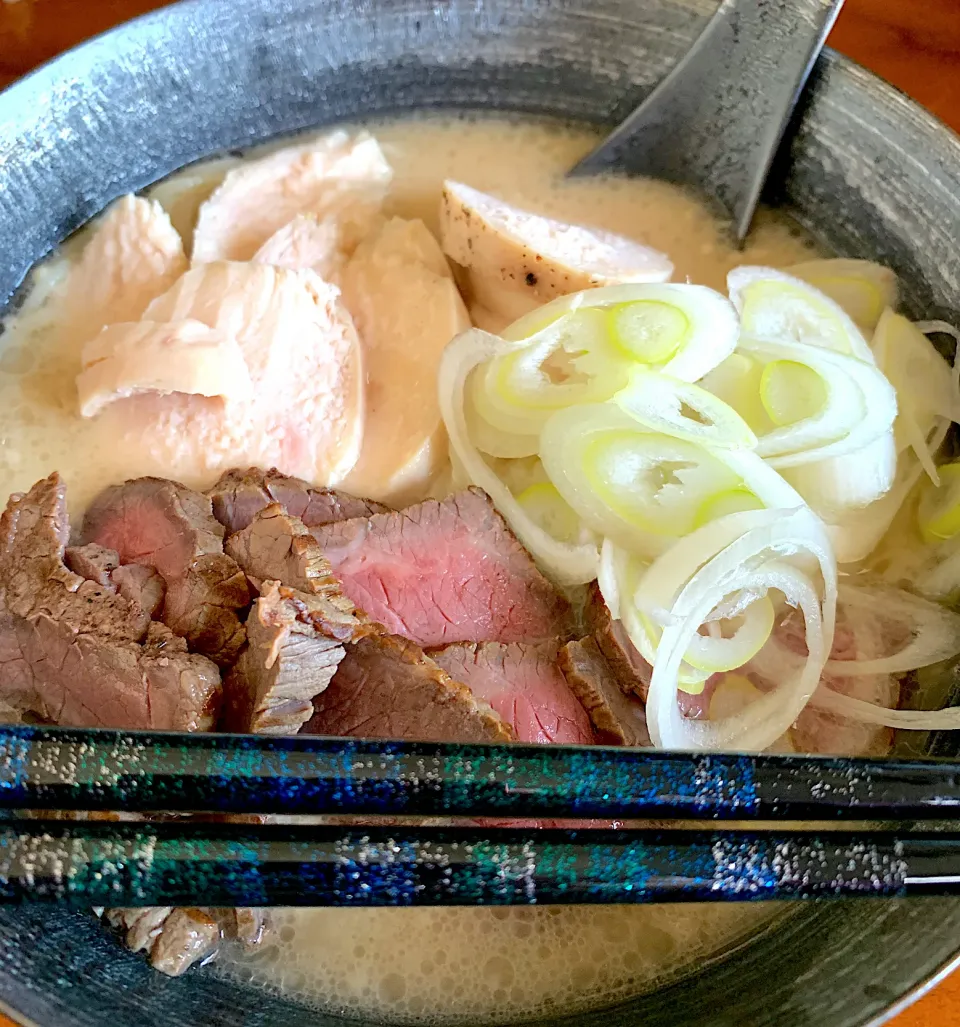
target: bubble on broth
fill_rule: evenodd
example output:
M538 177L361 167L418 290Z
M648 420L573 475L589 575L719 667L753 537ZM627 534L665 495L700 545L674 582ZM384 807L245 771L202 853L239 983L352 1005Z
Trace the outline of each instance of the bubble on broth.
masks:
M534 1019L560 1011L567 1014L614 1003L651 988L734 944L773 916L774 907L708 906L683 906L348 910L344 909L278 910L273 913L280 939L277 958L268 964L229 949L212 969L219 974L293 996L324 1011L397 1023L473 1024Z

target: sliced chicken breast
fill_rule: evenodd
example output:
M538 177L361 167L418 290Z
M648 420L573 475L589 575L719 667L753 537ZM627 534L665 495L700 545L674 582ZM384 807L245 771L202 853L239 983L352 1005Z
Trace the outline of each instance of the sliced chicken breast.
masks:
M194 264L223 260L249 261L272 236L300 215L334 216L343 227L342 243L348 252L376 225L382 203L392 178L392 171L375 139L365 134L354 136L340 130L308 143L286 148L230 171L208 200L201 206L194 237L192 257Z
M196 167L179 171L169 179L159 182L147 191L147 197L157 201L166 210L174 227L186 244L192 240L200 207L221 184L227 173L240 165L242 158L231 156L203 163Z
M107 324L136 321L152 300L167 290L188 267L182 243L167 214L157 202L128 194L115 202L95 227L78 263L71 271L67 285L68 292L66 321L73 337L83 342L95 335Z
M342 483L349 492L396 505L422 499L431 480L439 471L448 452L436 392L437 367L444 347L456 335L470 326L469 317L437 241L421 220L394 219L388 221L377 236L360 245L343 274L343 298L355 321L363 346L367 373L365 445L358 464Z
M256 253L252 259L254 263L261 263L289 269L311 269L327 281L333 281L347 258L341 247L341 228L335 216L299 215L271 236Z
M144 321L112 325L105 328L84 347L82 358L83 370L77 379L81 416L92 417L110 402L144 392L166 395L175 392L211 397L218 396L229 402L252 399L253 387L245 360L236 339L195 320L185 320L171 323Z
M230 466L243 465L277 466L281 471L324 485L336 484L353 466L359 454L363 428L363 383L361 345L349 314L340 301L339 291L310 271L291 271L260 265L221 262L192 269L146 310L145 321L170 324L182 334L184 322L198 322L236 344L250 377L251 395L231 395L231 401L177 392L170 395L144 394L110 403L101 416L110 419L117 432L180 480L207 480ZM132 372L125 385L132 385L143 374Z
M666 255L627 238L603 230L573 225L526 212L463 184L449 180L444 183L441 210L441 236L444 253L458 266L458 279L473 309L477 307L477 319L489 327L497 322L510 323L542 304L563 295L594 287L622 283L668 281L674 270Z

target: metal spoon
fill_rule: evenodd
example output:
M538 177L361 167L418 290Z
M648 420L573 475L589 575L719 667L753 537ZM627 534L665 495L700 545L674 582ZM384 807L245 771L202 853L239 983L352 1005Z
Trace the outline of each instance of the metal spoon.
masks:
M767 174L812 67L841 8L844 0L725 0L694 45L647 99L597 148L569 172L576 176L613 170L653 177L694 188L715 202L733 220L737 241L742 243L749 230Z

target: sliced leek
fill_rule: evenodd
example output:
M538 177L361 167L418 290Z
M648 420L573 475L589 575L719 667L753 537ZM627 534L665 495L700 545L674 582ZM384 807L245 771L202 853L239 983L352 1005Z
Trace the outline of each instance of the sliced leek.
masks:
M800 279L770 268L746 266L734 269L728 276L729 295L740 315L742 331L745 335L787 343L794 342L819 347L872 363L873 355L861 331L851 317L835 302L826 295Z
M560 584L569 585L586 583L596 578L599 556L596 544L570 544L556 539L530 517L470 440L465 415L465 386L470 373L481 364L516 351L520 347L474 328L458 336L444 350L438 371L438 391L441 414L450 440L451 453L455 468L471 483L485 490L522 542L551 578Z
M851 510L862 510L883 497L894 487L897 471L897 453L892 431L888 431L873 442L850 454L782 469L781 473L818 513L828 518L842 518Z
M670 621L664 628L657 648L647 702L648 723L655 746L674 749L760 751L770 746L788 730L816 688L832 645L837 593L836 565L821 523L805 507L795 511L777 510L735 514L698 530L675 547L651 565L641 584L641 590L668 593L681 578L686 581L670 608ZM780 686L758 698L736 714L717 721L692 721L682 716L677 701L677 671L690 646L713 611L734 593L763 596L772 591L781 593L804 614L806 657L782 676ZM796 562L801 555L813 556L818 572L812 575L807 560Z
M535 436L552 413L576 404L602 402L626 385L631 360L610 342L603 312L595 308L574 310L557 319L523 345L514 345L480 369L471 392L471 399L480 418L501 432L518 435Z
M648 429L679 439L728 449L754 449L757 444L756 435L731 407L706 390L666 375L641 368L633 368L630 373L629 384L613 396L613 401L622 410Z
M530 485L516 496L517 503L532 521L554 538L564 543L575 544L583 541L581 519L564 500L554 485L548 481Z
M899 411L896 426L897 437L914 451L931 481L938 483L938 472L934 462L935 452L930 451L926 439L939 417L953 421L960 419L960 405L954 371L915 324L891 310L886 310L880 320L872 343L878 364L897 392Z
M520 319L504 331L504 338L513 341L531 341L540 333L555 328L560 319L575 312L598 311L603 315L606 339L631 363L641 363L684 381L695 382L721 363L735 348L739 331L737 314L727 298L704 286L668 283L619 285L593 289L559 298Z
M898 279L893 271L882 265L864 260L836 258L809 261L788 268L787 273L808 283L837 303L864 332L872 333L886 308L896 308L899 298Z
M924 539L929 542L948 539L960 533L960 463L955 462L939 466L940 487L929 483L922 494L918 508L918 522Z
M889 655L870 659L830 660L826 668L833 677L848 677L876 674L900 674L927 666L953 657L960 653L960 616L936 603L896 588L870 585L843 585L839 591L839 607L869 612L907 629L909 639L903 647Z
M740 344L743 351L756 358L768 362L788 361L794 364L801 364L821 378L825 394L825 401L812 415L774 429L760 437L756 452L778 468L795 466L856 452L890 430L897 414L896 393L882 373L873 364L811 345L744 338Z
M646 562L619 548L608 539L602 545L598 582L605 602L613 617L621 622L630 640L643 659L652 666L660 634L660 628L650 614L637 606L638 585L648 566ZM692 695L701 694L712 672L699 670L682 661L677 672L678 689Z
M815 417L826 407L828 400L827 390L822 378L813 368L793 360L771 360L763 369L759 386L761 402L772 423L779 427L790 425L802 420Z
M710 501L741 488L752 492L763 505L804 505L800 496L751 452L714 449L647 430L612 403L569 408L554 415L543 429L540 453L544 468L562 496L592 530L642 557L653 557L693 529Z
M477 367L470 376L464 394L466 422L470 439L477 449L491 457L505 459L517 459L535 455L539 447L539 438L537 434L518 433L505 431L493 424L481 415L477 407L476 394L483 389L483 367Z
M746 353L738 351L729 356L716 368L699 381L699 385L730 406L757 435L765 434L775 427L764 406L761 396L761 385L765 365L763 361L752 357Z

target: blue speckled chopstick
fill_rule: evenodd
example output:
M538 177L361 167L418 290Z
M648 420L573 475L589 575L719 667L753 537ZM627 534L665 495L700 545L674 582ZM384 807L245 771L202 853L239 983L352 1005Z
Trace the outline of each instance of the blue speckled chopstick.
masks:
M0 809L248 812L278 814L355 814L633 819L706 818L906 820L960 817L960 762L835 759L803 757L682 754L618 748L507 745L473 746L322 738L310 735L285 738L241 735L150 733L21 726L0 728Z
M588 904L681 901L734 901L953 894L960 883L960 841L940 835L743 833L586 831L446 830L407 827L358 829L193 823L15 822L0 827L0 903L49 902L72 906L231 905L355 906Z

